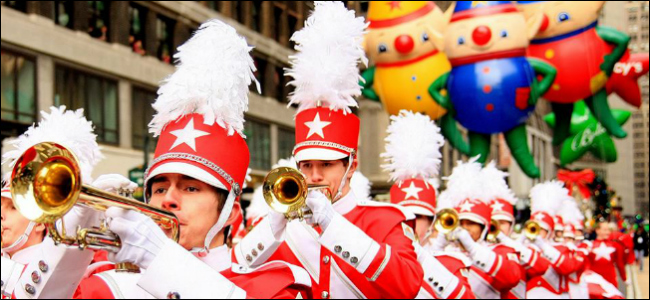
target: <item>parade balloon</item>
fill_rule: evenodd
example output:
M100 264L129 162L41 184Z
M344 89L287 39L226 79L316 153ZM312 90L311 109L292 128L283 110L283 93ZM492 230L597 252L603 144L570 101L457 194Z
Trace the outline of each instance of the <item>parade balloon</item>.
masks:
M639 85L639 79L648 73L649 61L649 53L642 53L630 54L629 49L622 59L616 64L613 75L608 81L606 86L608 94L616 93L616 94L629 104L637 108L640 108L642 103L642 97Z
M588 153L592 153L597 158L608 163L616 162L618 158L617 150L614 142L610 135L601 124L597 121L584 102L582 101L576 104L571 120L570 135L565 141L562 146L560 156L561 165L566 166L578 160ZM613 115L618 124L622 126L630 119L631 115L630 111L618 110L612 110ZM556 114L551 114L545 117L546 122L554 129L558 121Z
M365 49L374 66L362 73L365 81L361 83L364 88L363 95L372 100L381 101L386 111L392 115L398 115L401 110L424 113L434 120L441 120L442 131L448 131L448 136L456 136L449 141L465 154L470 150L455 126L446 126L454 120L445 118L447 110L436 103L429 92L429 88L438 78L451 70L451 66L446 56L438 47L441 37L434 34L444 32L453 8L446 14L432 1L370 1L368 14L369 30L365 40Z
M543 97L551 102L558 121L554 129L553 143L558 146L569 136L571 115L576 102L584 100L596 118L610 134L618 138L623 138L628 135L622 128L610 109L607 97L606 84L613 74L616 63L622 58L628 47L630 37L612 28L598 26L598 20L605 1L518 1L519 7L528 17L532 18L541 11L543 15L543 21L539 32L529 47L529 56L543 60L558 68L557 78L551 89Z
M557 71L550 65L541 61L527 58L526 53L530 41L535 35L539 27L539 22L527 21L522 13L509 1L458 1L450 23L444 36L444 50L453 66L451 72L445 75L435 82L431 90L435 100L450 112L454 119L469 131L471 156L480 156L480 162L485 162L488 158L491 146L491 135L503 133L513 156L523 171L531 178L539 178L540 172L529 149L526 122L533 111L539 98L551 87Z

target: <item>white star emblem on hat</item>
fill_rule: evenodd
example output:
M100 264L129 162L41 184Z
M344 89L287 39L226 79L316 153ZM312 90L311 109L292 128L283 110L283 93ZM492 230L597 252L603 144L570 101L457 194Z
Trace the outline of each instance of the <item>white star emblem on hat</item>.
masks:
M617 251L616 250L615 248L606 246L606 243L601 243L599 247L598 247L591 251L596 255L595 260L603 259L608 261L612 261L612 254Z
M416 187L414 182L411 182L411 183L410 187L402 189L402 191L406 193L405 201L412 197L413 198L417 200L420 200L419 193L424 190L421 188Z
M544 217L545 218L543 214L538 214L537 216L536 214L535 220L540 221L544 221Z
M191 119L185 127L185 129L169 132L177 138L174 143L170 149L171 150L175 149L175 148L184 144L190 147L194 151L196 152L196 139L207 136L211 134L198 130L194 130L194 119Z
M468 200L461 204L460 209L461 207L461 212L471 212L473 208L475 205L473 204Z
M321 121L319 113L317 113L313 121L311 122L305 122L305 125L310 128L308 135L307 134L307 139L311 137L316 134L317 135L324 139L324 133L323 129L328 126L331 125L331 122L325 122Z
M504 204L500 202L497 201L491 206L494 212L500 212L504 211Z

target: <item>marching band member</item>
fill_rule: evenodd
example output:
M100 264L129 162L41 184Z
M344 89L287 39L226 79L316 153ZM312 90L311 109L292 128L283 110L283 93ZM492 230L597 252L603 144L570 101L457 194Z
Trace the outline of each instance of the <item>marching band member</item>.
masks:
M530 196L532 204L531 209L532 214L531 219L539 225L540 229L539 236L533 241L531 246L536 250L542 253L551 266L544 275L530 278L527 286L528 292L527 297L533 299L569 299L568 277L575 272L575 261L569 249L565 246L559 243L554 242L555 234L555 217L564 202L573 200L568 191L561 182L556 181L552 181L536 185L531 191Z
M517 286L511 290L501 294L501 299L526 299L526 288L528 279L534 277L543 275L547 270L549 266L545 260L540 259L540 254L536 251L528 247L524 246L522 241L516 241L509 237L513 234L513 228L515 224L514 207L518 200L508 186L506 178L510 175L497 169L494 161L485 167L481 172L484 184L484 189L492 194L492 220L498 224L498 232L495 243L492 247L493 251L509 258L510 260L518 262L519 268L522 276Z
M476 297L480 299L499 299L502 293L512 290L519 282L522 275L518 263L511 258L495 251L484 243L490 227L492 218L492 209L489 205L492 198L487 191L481 175L482 166L473 158L470 162L458 165L448 179L448 187L441 197L445 198L455 204L459 220L459 227L451 232L448 236L440 235L435 242L434 249L444 249L448 244L450 240L456 243L458 248L472 260L472 266L469 278L469 282Z
M611 240L611 232L610 223L603 221L596 223L596 239L592 244L591 251L588 257L588 269L600 275L615 287L618 288L618 280L617 271L623 281L627 281L627 275L625 267L625 256L622 250L616 244L616 242Z
M575 200L569 200L564 203L560 213L561 218L564 222L563 242L571 252L576 264L574 268L575 272L568 277L569 293L571 299L589 299L589 292L586 283L581 279L587 265L587 253L578 248L577 237L577 228L581 227L576 224L584 223L584 218Z
M90 264L92 253L81 255L78 250L62 256L61 250L56 248L50 239L46 238L47 232L44 225L32 222L20 214L12 200L12 196L9 188L10 182L2 189L2 228L3 252L7 257L2 257L2 296L24 298L39 297L46 281L54 285L63 284L78 285L82 274L64 274L55 278L51 276L52 272L73 267L84 269ZM85 182L93 182L91 176L94 167L103 158L93 132L93 125L84 116L83 110L70 111L63 107L52 107L50 112L41 111L42 119L38 124L29 128L26 133L9 143L14 148L3 156L3 164L13 167L18 159L26 152L42 142L52 142L67 147L76 153L83 173L81 178ZM88 221L94 219L92 212L76 207L66 221L86 219ZM66 223L67 232L76 232L76 228ZM54 294L68 299L73 294Z
M389 135L386 139L386 152L382 155L386 160L385 170L391 174L391 180L396 182L390 190L391 203L402 206L416 216L415 229L415 247L418 254L418 259L424 270L424 286L418 298L423 299L452 299L461 298L465 299L474 297L466 277L459 273L453 273L458 271L452 257L448 258L442 253L430 254L420 243L428 243L436 213L436 188L430 183L438 176L442 157L440 150L444 143L444 137L440 134L440 130L428 116L403 110L399 115L391 117L392 122L388 129Z
M357 154L360 121L349 108L357 105L353 97L360 95L358 68L359 61L367 62L361 44L367 25L362 18L357 18L354 11L348 11L341 2L315 2L315 10L306 22L306 27L295 33L292 39L296 44L297 54L291 58L293 66L287 74L295 79L290 83L297 88L291 96L291 104L299 104L296 120L296 144L294 156L308 184L326 185L331 193L331 199L319 191L311 191L305 202L310 212L303 222L296 220L290 221L282 214L272 211L234 250L235 261L251 267L259 266L272 259L285 261L304 267L311 275L314 297L321 299L336 298L414 298L421 288L424 275L413 246L412 227L413 215L395 206L368 201L360 202L350 188L350 181L358 165Z

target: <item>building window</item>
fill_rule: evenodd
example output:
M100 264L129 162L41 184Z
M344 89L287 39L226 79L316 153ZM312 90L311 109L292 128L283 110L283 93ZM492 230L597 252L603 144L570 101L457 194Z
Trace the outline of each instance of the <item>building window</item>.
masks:
M130 24L129 39L129 43L131 47L132 51L140 55L146 55L145 40L145 27L146 13L147 13L146 9L131 2L129 9Z
M168 18L161 16L157 16L156 27L157 55L158 59L166 63L170 64L172 63L173 47L173 37L174 21Z
M119 143L119 115L117 85L115 81L109 80L68 68L56 66L55 99L55 106L65 105L70 109L78 109L83 108L86 116L93 123L99 142L116 145Z
M27 9L27 1L2 1L2 5L22 12L25 13Z
M201 4L215 11L221 12L222 10L222 2L224 1L199 1Z
M264 1L251 1L252 3L252 9L251 28L257 32L261 32L262 28L262 15L263 17L262 10L262 2Z
M54 8L55 24L72 29L73 27L72 21L73 11L73 1L54 1Z
M286 21L286 17L285 12L286 6L283 2L285 1L273 1L273 19L274 23L273 38L281 44L285 45L288 38L285 33L284 25Z
M265 89L265 77L267 65L267 61L258 55L254 53L253 58L256 69L254 73L254 75L257 80L260 84L260 86L263 92ZM257 87L254 83L249 86L251 92L258 93Z
M144 150L147 143L148 152L153 152L155 148L154 138L149 134L148 125L152 119L155 112L152 105L157 97L157 94L153 91L138 88L134 88L132 92L132 145L134 149L140 150Z
M108 34L110 15L109 11L110 1L88 1L88 5L89 11L88 15L89 19L89 23L88 33L93 37L99 39L103 41L108 41Z
M293 150L295 146L295 134L294 130L290 129L284 129L280 128L278 131L278 152L279 158L284 159L289 158L293 156Z
M246 14L247 16L247 10L248 6L242 1L232 1L231 4L231 17L235 20L241 24L245 24Z
M1 101L2 105L1 110L1 119L4 121L10 121L25 124L30 124L34 122L36 117L36 81L35 60L23 56L2 50L1 55L1 66L2 70L1 79L1 88L2 92Z
M245 124L245 134L247 137L246 141L248 145L251 157L251 161L250 168L257 170L268 170L271 166L271 148L270 125L254 121L248 120Z

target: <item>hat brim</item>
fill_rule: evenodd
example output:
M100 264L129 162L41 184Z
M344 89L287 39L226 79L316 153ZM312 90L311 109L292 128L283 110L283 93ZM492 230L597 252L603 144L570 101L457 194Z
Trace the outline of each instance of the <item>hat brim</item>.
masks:
M515 221L515 220L514 216L511 216L503 214L496 214L492 216L492 219L496 221L504 221L514 223Z
M149 175L145 184L146 187L151 180L158 176L168 174L175 174L184 175L195 179L201 181L214 187L222 190L229 191L229 190L219 179L203 169L193 165L187 163L179 162L170 162L166 163L163 163L152 171Z
M1 196L3 198L5 198L12 199L12 195L11 192L7 191L2 191Z
M300 150L295 154L295 158L297 162L312 161L331 161L344 159L349 157L349 154L334 150L319 148L308 148Z
M435 217L435 214L433 213L429 210L420 206L412 205L403 205L404 209L405 209L417 216Z

